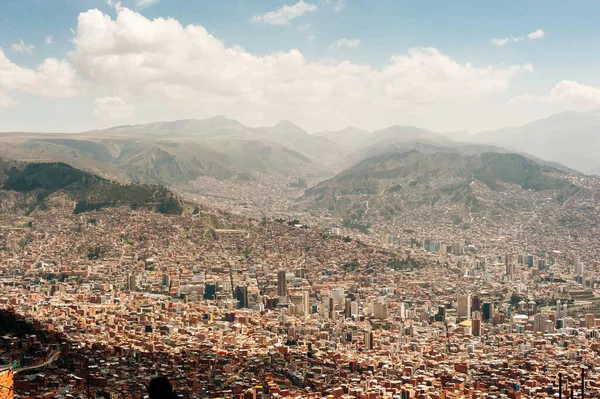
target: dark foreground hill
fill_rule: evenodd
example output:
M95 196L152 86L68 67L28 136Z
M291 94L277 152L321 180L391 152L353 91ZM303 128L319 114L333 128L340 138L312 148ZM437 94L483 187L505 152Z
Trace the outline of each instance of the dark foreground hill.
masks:
M80 213L114 206L127 205L133 208L145 208L168 214L181 214L183 209L179 199L163 186L140 184L121 184L107 180L98 176L72 167L63 163L24 163L8 161L0 161L3 170L0 176L2 203L2 209L6 211L13 210L31 211L37 208L43 208L47 206L49 199L57 195L64 195L74 203L73 213Z

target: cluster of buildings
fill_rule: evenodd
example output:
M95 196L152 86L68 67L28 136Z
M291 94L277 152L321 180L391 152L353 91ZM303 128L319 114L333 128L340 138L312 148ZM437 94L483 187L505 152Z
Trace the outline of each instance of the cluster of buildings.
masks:
M12 373L14 398L143 398L147 382L157 374L169 377L182 398L341 398L474 399L579 397L600 397L597 278L598 266L585 251L574 253L567 248L544 252L519 240L477 240L454 237L418 238L419 229L383 237L347 236L346 232L279 220L249 219L206 208L175 217L118 207L76 216L57 206L30 219L5 222L0 238L0 310L34 327L35 332L11 331L0 347L0 373Z

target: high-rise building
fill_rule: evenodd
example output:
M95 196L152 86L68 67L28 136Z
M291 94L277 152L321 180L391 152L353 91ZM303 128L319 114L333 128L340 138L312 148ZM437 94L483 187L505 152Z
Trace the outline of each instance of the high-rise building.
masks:
M542 332L542 333L546 332L546 317L543 313L539 313L534 316L534 331L537 332Z
M345 296L344 289L343 287L339 287L331 290L331 295L334 300L336 304L343 306L345 302Z
M217 288L216 284L205 284L204 295L204 299L211 300L215 300L216 298L216 292Z
M583 263L577 260L575 260L574 270L574 274L578 276L583 276L584 272L582 271L584 270Z
M453 246L453 254L456 255L461 255L462 253L462 244L459 242L455 242Z
M352 308L351 306L352 302L350 298L346 298L345 301L345 308L344 315L345 313L345 318L351 318L352 314Z
M164 273L162 279L162 285L168 288L170 287L171 283L171 278L169 274L168 273Z
M481 320L478 318L473 318L472 321L472 335L475 336L480 336L481 334Z
M388 308L387 304L383 303L382 303L378 301L374 303L373 308L373 315L376 319L383 320L387 318L388 314Z
M476 295L472 297L471 306L471 311L481 311L481 301L480 297Z
M334 304L334 299L333 297L329 297L329 318L332 319L333 319L334 310L335 302Z
M309 298L309 291L301 291L303 292L295 293L290 295L290 302L295 305L296 313L298 315L305 316L309 316L311 313Z
M351 306L351 315L358 315L359 311L359 305L357 301L352 301Z
M457 300L457 317L460 319L469 319L471 314L471 298L470 294L465 294L467 295L458 295Z
M278 295L279 297L283 297L287 296L288 292L286 275L286 271L284 270L279 270L278 273L278 284L277 282Z
M131 274L128 277L128 290L131 291L136 291L137 287L136 286L136 280L135 275Z
M373 333L369 331L367 331L366 333L365 331L364 341L364 345L367 350L372 350L374 346L374 340Z
M248 308L248 287L246 286L237 286L235 290L235 297L236 299L238 304L238 308Z
M482 319L484 322L488 322L492 319L493 315L493 306L492 304L488 302L484 302L482 305Z
M587 329L591 329L596 327L596 323L595 316L594 314L588 313L589 314L585 314L585 326Z
M505 270L506 268L505 274L508 280L511 281L514 279L514 271L515 267L513 263L510 262L505 264Z

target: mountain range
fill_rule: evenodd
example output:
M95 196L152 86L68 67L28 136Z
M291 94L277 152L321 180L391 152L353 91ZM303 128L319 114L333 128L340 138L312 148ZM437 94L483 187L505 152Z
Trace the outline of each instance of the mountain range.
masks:
M238 199L242 187L252 194L262 187L266 198L277 196L288 201L298 200L306 210L324 209L344 217L363 206L355 202L378 200L380 215L394 214L400 206L410 209L420 204L431 204L453 198L452 204L462 203L471 211L484 210L487 196L516 187L524 193L547 190L558 203L576 195L578 188L572 185L570 175L600 173L600 162L595 159L600 147L600 111L567 112L521 126L474 134L459 133L444 134L410 126L392 126L378 131L367 131L351 127L338 131L327 131L310 134L287 120L268 127L249 127L223 116L202 120L184 120L136 125L125 125L73 134L0 133L0 157L19 161L57 163L68 165L119 183L137 183L165 185L181 192L197 192L200 185L203 194Z

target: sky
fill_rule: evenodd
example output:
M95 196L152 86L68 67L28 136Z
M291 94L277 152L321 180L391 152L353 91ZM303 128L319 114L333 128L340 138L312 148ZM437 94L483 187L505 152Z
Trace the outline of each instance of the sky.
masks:
M394 125L413 125L441 132L488 130L521 124L567 110L587 110L600 107L600 1L533 0L493 2L470 1L334 0L216 0L1 0L0 5L0 131L75 132L118 125L182 119L205 119L221 114L250 126L268 126L287 119L310 132L342 129L349 126L372 130Z

